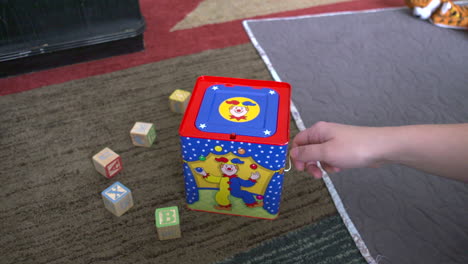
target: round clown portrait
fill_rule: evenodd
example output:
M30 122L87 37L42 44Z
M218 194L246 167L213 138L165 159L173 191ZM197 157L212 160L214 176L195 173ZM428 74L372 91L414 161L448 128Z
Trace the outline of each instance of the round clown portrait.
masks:
M236 122L246 122L250 121L254 119L258 116L260 112L260 108L257 102L251 99L244 97L234 97L223 101L219 106L219 112L222 117L229 121Z

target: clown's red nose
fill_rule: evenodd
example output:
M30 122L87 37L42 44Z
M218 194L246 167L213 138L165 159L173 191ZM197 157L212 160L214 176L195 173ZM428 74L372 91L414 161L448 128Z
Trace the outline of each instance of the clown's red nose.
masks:
M227 168L228 171L231 171L233 169L231 168Z
M235 110L239 113L240 111L241 113L241 109L240 109Z

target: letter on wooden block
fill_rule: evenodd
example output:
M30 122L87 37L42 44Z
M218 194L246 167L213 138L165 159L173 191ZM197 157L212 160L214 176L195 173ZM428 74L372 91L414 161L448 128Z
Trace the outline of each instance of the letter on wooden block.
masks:
M121 157L110 149L106 148L101 151L95 155L93 157L93 162L96 169L96 170L104 176L108 178L112 178L113 177L119 172L123 169L122 164Z
M106 189L101 193L106 208L116 216L120 216L130 209L134 205L132 195L130 190L125 186L119 182L116 182Z
M136 146L150 147L153 143L156 137L156 134L154 126L152 123L136 122L130 133L132 140L133 144Z
M155 217L156 225L158 236L160 240L165 240L177 238L181 238L180 224L180 220L177 206L172 206L174 207L169 207L156 209L155 213Z
M170 108L173 112L180 113L184 113L187 106L189 102L191 94L190 92L178 89L173 92L169 98L170 104Z

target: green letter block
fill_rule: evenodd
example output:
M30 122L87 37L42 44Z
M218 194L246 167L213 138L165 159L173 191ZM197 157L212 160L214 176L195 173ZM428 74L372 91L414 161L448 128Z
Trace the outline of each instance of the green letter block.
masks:
M172 206L174 207L169 207L156 209L155 214L155 219L157 231L160 240L164 240L177 238L181 238L180 225L180 220L177 206Z

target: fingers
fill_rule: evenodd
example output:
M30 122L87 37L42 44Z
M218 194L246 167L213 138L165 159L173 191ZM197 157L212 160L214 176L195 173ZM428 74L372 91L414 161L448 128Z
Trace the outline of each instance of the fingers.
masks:
M293 163L297 170L302 171L304 170L309 173L313 175L317 178L321 178L322 174L320 168L316 166L317 161L321 161L321 166L328 174L339 172L342 170L335 166L331 165L327 162L330 158L328 152L327 147L329 147L326 142L323 144L319 144L303 146L299 146L291 150L290 154L293 161Z
M310 173L316 177L320 178L322 173L315 163L318 161L326 161L328 156L327 149L327 142L333 139L333 123L319 122L311 127L297 134L292 143L292 147L290 153L293 163L297 170L302 171L304 170ZM340 170L332 166L328 166L324 169L330 170L330 172L336 172Z
M314 128L313 126L309 128L298 133L295 137L293 141L293 147L298 146L305 145L313 143L314 142L310 142L309 138L310 139L314 133Z
M292 159L296 162L304 162L308 163L308 162L324 160L326 158L324 144L311 144L313 145L299 146L298 146L292 149L290 153Z
M312 163L312 162L306 164L306 172L312 175L315 179L319 179L323 177L323 172L317 164L318 163ZM341 171L341 169L327 164L325 163L321 163L321 165L322 169L326 171L328 175L329 174L339 172Z
M328 173L330 174L333 173L340 172L341 170L341 169L334 166L330 165L327 163L321 162L321 165L324 170Z
M297 169L295 170L302 171L306 168L304 167L306 167L304 162L297 161L293 161L294 167Z
M307 164L306 172L312 175L315 179L319 179L322 178L322 172L318 166L314 163L311 163Z
M291 150L290 155L292 159L293 163L295 167L298 171L302 171L307 170L309 163L314 163L318 160L321 160L322 155L318 152L320 152L320 146L319 144L317 145L297 146Z
M296 135L293 141L293 147L298 146L310 144L314 144L321 143L330 139L331 137L328 132L329 130L328 128L331 124L322 121L315 124L309 128L305 130L302 131Z

